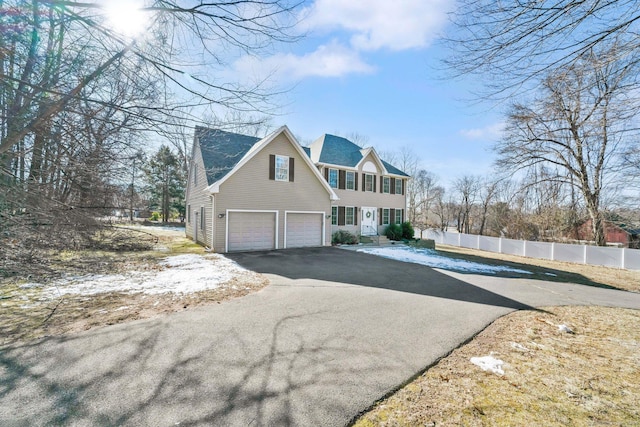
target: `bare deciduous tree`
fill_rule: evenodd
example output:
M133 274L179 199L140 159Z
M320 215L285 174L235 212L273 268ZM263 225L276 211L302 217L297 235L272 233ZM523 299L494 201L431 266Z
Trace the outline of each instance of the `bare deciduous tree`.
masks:
M592 223L593 238L597 245L606 245L601 203L604 189L616 176L622 165L619 161L622 153L626 152L625 145L634 143L634 130L629 128L630 121L635 115L637 103L629 89L635 84L635 73L626 64L613 61L606 52L601 54L590 52L564 71L556 72L548 76L544 83L542 96L531 103L514 105L508 119L507 132L504 139L496 146L499 166L504 170L512 171L535 168L539 165L552 166L558 174L539 178L544 180L562 182L574 186L581 194Z

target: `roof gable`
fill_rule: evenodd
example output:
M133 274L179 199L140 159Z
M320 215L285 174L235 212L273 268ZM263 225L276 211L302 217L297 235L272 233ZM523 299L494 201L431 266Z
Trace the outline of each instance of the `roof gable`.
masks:
M378 160L382 167L390 174L409 177L409 175L397 168L379 158L379 157L373 148L363 149L357 145L345 138L328 134L322 136L311 145L312 155L311 157L319 163L328 164L353 168L357 167L363 159L371 153L374 153L374 157ZM312 153L314 150L318 150L319 154Z
M217 129L211 129L197 126L195 132L196 140L199 144L206 173L209 185L210 184L219 180L232 170L235 166L260 139L258 138L224 131Z
M231 169L218 179L209 185L209 190L213 193L218 193L222 184L236 171L243 167L248 162L258 153L267 146L279 135L283 133L291 144L298 152L303 161L307 164L308 168L325 189L330 196L331 200L340 200L333 190L320 174L318 170L311 161L306 150L299 144L287 126L283 126L264 138L259 140L247 149L245 154L239 158Z

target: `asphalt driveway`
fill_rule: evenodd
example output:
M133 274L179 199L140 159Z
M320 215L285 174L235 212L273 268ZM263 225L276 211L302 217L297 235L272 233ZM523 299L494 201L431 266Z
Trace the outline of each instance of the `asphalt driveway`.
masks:
M333 248L318 248L237 254L229 256L247 268L267 274L273 283L258 293L232 301L149 320L133 322L0 350L0 426L76 425L185 426L194 425L249 426L300 425L343 426L354 416L474 335L498 317L511 311L545 305L594 304L640 308L640 294L539 281L444 273L426 267Z

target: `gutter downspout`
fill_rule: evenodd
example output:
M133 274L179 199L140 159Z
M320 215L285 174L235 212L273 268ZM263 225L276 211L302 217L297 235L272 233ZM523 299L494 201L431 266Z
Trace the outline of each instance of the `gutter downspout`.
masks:
M215 251L214 239L215 237L215 220L216 216L215 211L215 196L211 194L211 204L212 208L211 221L211 251Z

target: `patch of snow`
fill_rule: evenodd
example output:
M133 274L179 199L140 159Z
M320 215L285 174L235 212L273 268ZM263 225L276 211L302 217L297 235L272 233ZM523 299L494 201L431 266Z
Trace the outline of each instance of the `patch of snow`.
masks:
M407 247L385 247L383 248L370 248L358 249L357 251L394 259L399 261L415 263L435 268L457 271L475 273L489 273L494 274L499 272L503 272L525 274L533 274L529 271L523 270L505 266L497 266L484 264L470 261L451 258L439 254L436 250L430 249Z
M490 355L491 356L477 357L471 357L470 362L478 366L484 371L489 371L499 375L504 375L504 371L502 367L505 363L501 360L497 359Z
M557 326L560 332L569 333L574 333L574 331L569 327L566 325L562 324Z
M158 271L133 271L122 274L91 274L82 276L65 278L57 281L43 289L43 297L48 298L56 297L67 294L90 295L114 292L129 293L162 294L168 293L183 294L213 289L247 271L236 263L218 254L203 256L195 254L184 254L165 258L160 264L163 268Z
M550 276L554 277L557 277L557 274L547 272L547 273L544 274Z
M113 311L115 312L125 310L129 308L129 306L122 306L117 308Z
M520 351L526 352L530 351L528 348L518 343L514 342L511 343L512 348L513 348Z

